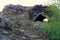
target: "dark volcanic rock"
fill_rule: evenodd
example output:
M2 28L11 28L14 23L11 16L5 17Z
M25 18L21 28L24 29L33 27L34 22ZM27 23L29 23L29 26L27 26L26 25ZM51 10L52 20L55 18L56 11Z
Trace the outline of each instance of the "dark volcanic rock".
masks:
M2 18L0 18L0 22L2 22Z
M9 4L11 5L6 5L4 9L3 8L3 13L14 14L20 14L26 11L26 9L25 11L26 7L19 5L15 5Z
M33 20L39 13L44 14L46 14L47 11L45 11L45 6L39 5L38 5L31 7L27 7L20 5L15 5L9 4L8 6L7 4L0 15L0 40L42 40L40 39L34 39L36 38L40 38L40 36L39 36L35 33L39 33L37 31L33 29L33 26L34 22L28 19L32 19ZM48 13L47 12L47 14L48 14ZM31 35L31 33L32 33L32 34ZM33 34L34 33L36 34Z
M12 39L7 36L1 35L0 35L0 40L10 40Z
M45 7L41 5L37 5L35 6L30 10L29 15L29 19L32 19L33 20L35 16L39 13L42 13L45 8L43 8Z
M37 5L33 6L33 7L29 12L29 18L30 20L34 20L34 18L38 16L40 14L44 16L44 15L50 17L50 13L51 14L47 8L49 8L47 6Z
M44 11L45 7L44 9L44 6L40 5L37 5L33 7L32 10L34 12L39 13L40 11L40 13Z

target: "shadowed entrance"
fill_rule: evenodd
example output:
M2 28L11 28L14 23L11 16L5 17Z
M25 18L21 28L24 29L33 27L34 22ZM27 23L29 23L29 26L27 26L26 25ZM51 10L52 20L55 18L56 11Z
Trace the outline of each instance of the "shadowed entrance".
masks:
M46 17L40 14L36 17L35 17L33 21L35 22L38 21L44 22L43 21Z

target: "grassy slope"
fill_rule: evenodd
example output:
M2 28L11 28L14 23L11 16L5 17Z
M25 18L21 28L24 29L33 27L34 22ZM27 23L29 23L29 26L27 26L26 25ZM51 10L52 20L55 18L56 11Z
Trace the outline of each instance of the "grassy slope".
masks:
M44 29L46 30L43 30L46 36L48 36L52 39L53 39L57 40L55 39L59 40L60 38L60 10L58 10L56 6L53 4L48 7L49 10L53 15L50 20L50 22L45 22L44 25Z

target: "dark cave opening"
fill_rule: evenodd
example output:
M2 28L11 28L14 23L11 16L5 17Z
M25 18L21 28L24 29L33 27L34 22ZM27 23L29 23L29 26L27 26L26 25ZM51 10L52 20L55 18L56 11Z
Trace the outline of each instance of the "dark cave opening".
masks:
M34 19L33 21L35 22L38 21L43 22L43 21L46 17L40 14L35 18Z

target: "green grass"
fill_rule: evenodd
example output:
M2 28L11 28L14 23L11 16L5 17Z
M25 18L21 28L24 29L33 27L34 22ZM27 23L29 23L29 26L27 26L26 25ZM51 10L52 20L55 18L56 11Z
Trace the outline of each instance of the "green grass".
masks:
M58 7L54 6L56 5L54 4L53 4L48 7L49 11L53 14L52 15L50 19L50 22L44 22L44 26L43 24L44 28L43 26L44 30L43 31L45 36L50 38L50 40L60 40L60 10L56 8Z

